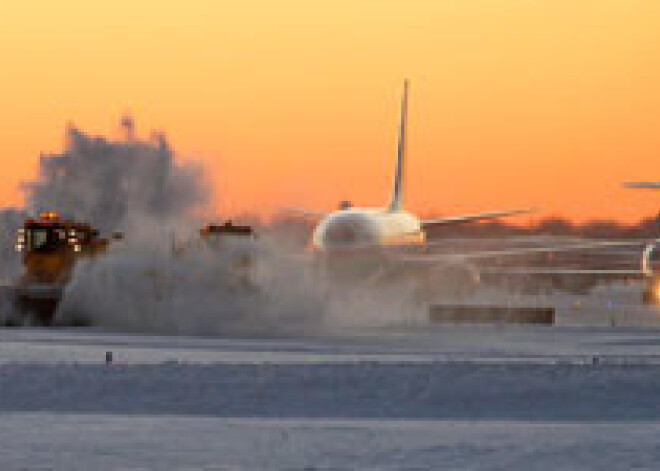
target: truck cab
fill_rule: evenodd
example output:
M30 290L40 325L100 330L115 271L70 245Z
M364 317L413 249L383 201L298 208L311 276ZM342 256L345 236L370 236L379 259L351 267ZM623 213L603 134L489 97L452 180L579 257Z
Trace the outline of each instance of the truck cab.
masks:
M220 225L214 224L207 224L200 229L200 239L212 250L221 252L226 258L229 264L229 268L236 276L236 278L241 286L251 285L252 273L254 262L256 247L256 236L252 227L245 225L237 225L230 221L228 221Z
M18 309L22 314L36 318L40 323L50 324L61 297L64 286L68 283L76 263L82 258L91 257L105 251L108 245L108 240L100 237L99 232L89 224L62 219L56 212L45 212L37 218L27 219L22 227L18 229L15 249L22 254L23 270L14 287L16 300Z
M105 250L108 244L107 240L99 237L99 232L87 224L60 219L56 213L49 212L43 214L37 219L28 219L22 228L18 230L16 249L23 254L23 262L25 269L23 279L28 282L57 283L66 281L76 261L80 258L94 255Z

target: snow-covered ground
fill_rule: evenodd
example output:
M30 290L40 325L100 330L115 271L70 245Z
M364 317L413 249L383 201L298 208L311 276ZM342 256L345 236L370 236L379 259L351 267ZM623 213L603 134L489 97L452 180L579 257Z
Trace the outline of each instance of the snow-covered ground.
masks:
M349 420L234 419L175 416L135 416L39 413L39 414L5 414L0 422L0 452L3 470L65 470L76 471L101 470L239 470L247 469L326 470L352 469L365 470L481 469L500 470L578 470L589 469L612 470L655 470L660 459L660 427L653 423L552 423L497 421Z
M652 309L642 312L637 325L634 311L599 305L564 301L563 320L556 327L465 326L418 324L359 329L340 329L303 335L231 338L111 333L97 328L65 329L0 329L0 470L38 470L350 469L659 469L660 457L660 330L648 327L660 318ZM113 363L106 364L106 352L112 352Z

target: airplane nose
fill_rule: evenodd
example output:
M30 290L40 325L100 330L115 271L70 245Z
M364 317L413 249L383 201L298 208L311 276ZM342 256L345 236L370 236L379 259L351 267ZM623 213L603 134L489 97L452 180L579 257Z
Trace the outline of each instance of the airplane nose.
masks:
M335 220L325 228L322 237L324 247L331 249L341 249L362 248L371 246L377 243L376 237L369 221L358 217L347 217L339 220Z
M356 228L348 224L344 224L340 226L331 227L325 234L324 240L325 244L333 246L338 245L344 246L345 245L353 245L357 243L358 239L358 233Z

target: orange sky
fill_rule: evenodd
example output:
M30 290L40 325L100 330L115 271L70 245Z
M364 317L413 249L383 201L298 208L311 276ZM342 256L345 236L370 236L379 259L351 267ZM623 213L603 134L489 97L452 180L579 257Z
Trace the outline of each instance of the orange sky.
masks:
M228 0L155 1L26 0L0 2L0 206L21 203L16 184L34 175L40 151L59 151L67 120L90 132L117 135L119 116L130 110L143 136L153 129L165 130L178 151L187 159L203 160L217 189L218 208L225 212L247 211L268 212L285 205L329 210L342 198L366 205L382 204L388 196L394 155L399 96L404 76L411 79L408 185L407 201L411 210L447 214L534 204L544 210L538 215L557 214L579 219L598 217L631 221L660 209L660 194L620 190L620 180L660 179L660 0Z

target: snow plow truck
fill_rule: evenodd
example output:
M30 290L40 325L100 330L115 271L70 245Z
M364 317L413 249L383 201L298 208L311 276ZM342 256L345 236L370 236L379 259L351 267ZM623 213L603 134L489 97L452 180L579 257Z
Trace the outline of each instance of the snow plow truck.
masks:
M22 272L12 284L2 287L2 298L11 315L4 317L18 324L52 325L57 308L62 297L63 291L70 278L76 263L83 258L94 257L106 251L109 241L99 236L99 232L89 224L61 219L57 213L47 212L34 219L27 219L22 227L18 229L15 248L22 256Z

